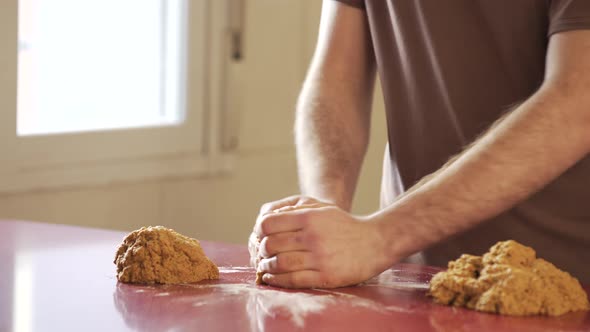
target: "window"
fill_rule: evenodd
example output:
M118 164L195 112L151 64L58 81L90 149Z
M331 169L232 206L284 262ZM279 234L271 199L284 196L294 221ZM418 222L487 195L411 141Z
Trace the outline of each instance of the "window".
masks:
M228 49L228 7L231 1L192 0L7 0L0 3L0 79L0 192L73 185L82 185L167 176L209 174L226 168L231 156L222 151L224 109L224 68L230 58Z
M185 81L181 79L186 41L186 0L51 0L19 0L18 53L18 110L17 127L19 135L27 135L178 124L182 118Z

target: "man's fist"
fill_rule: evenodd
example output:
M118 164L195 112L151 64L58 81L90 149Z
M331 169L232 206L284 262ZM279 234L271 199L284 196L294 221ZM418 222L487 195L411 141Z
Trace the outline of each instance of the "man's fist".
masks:
M294 196L286 199L264 205L258 218L250 239L252 260L264 282L274 286L294 288L311 288L315 287L330 288L357 284L385 270L391 263L386 255L386 244L380 230L380 224L368 218L354 216L332 204L328 204L309 198Z
M254 229L249 238L248 247L250 255L250 265L258 269L258 265L262 257L260 253L260 246L261 240L254 231L259 224L261 218L270 213L277 213L290 211L305 208L311 208L334 205L329 203L323 202L313 198L299 195L296 195L262 205L254 227ZM262 282L261 274L257 274L257 283Z

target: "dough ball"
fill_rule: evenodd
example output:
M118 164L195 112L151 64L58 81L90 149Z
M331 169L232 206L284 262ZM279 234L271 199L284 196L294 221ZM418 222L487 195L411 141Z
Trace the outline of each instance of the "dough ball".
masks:
M117 279L122 282L148 284L172 284L197 282L206 279L219 279L219 268L206 256L198 241L180 234L171 229L160 226L151 227L144 227L129 234L118 248L114 262L117 267Z
M560 270L550 263L542 259L538 259L534 250L515 241L511 240L496 243L483 257L468 255L462 255L459 259L449 262L447 271L436 274L431 280L429 294L437 303L461 307L499 314L523 316L528 315L544 315L557 316L571 311L588 310L589 306L587 295L580 285L579 281L566 272Z

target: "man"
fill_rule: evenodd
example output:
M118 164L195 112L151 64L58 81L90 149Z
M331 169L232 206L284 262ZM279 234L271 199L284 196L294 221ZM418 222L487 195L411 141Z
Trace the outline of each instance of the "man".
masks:
M299 100L296 122L296 144L302 196L291 197L263 205L251 240L252 254L262 256L259 267L265 283L283 287L336 287L356 284L373 276L420 250L426 264L444 266L462 253L481 254L496 241L514 239L537 250L537 254L581 279L582 283L590 283L590 106L590 29L590 0L533 0L511 1L468 0L324 0L318 45ZM377 71L381 80L386 106L389 144L386 151L382 189L382 209L369 216L359 217L348 213L367 145L372 91ZM322 202L302 209L269 214L280 207Z

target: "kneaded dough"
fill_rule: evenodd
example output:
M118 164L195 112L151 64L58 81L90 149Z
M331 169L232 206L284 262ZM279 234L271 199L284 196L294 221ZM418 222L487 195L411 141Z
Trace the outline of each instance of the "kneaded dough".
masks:
M587 295L580 285L579 281L568 273L560 270L550 263L537 257L534 250L515 241L510 240L496 243L483 257L464 254L459 259L449 262L447 271L438 273L431 279L429 294L437 303L499 314L520 316L529 315L542 315L557 316L571 311L588 310L589 306Z
M160 226L151 227L144 227L129 234L118 248L114 262L117 267L117 279L122 282L131 283L154 284L152 283L165 284L192 283L207 279L219 279L219 268L206 256L198 241L180 234L171 229Z
M308 208L319 208L328 206L332 206L330 204L322 203L308 203L310 204L305 204L290 206L285 206L274 210L270 213L278 213L291 211ZM261 271L260 270L259 263L262 258L261 256L258 256L256 262L257 269L255 283L258 285L263 284L262 276L266 273ZM260 245L260 239L258 239L258 245Z

